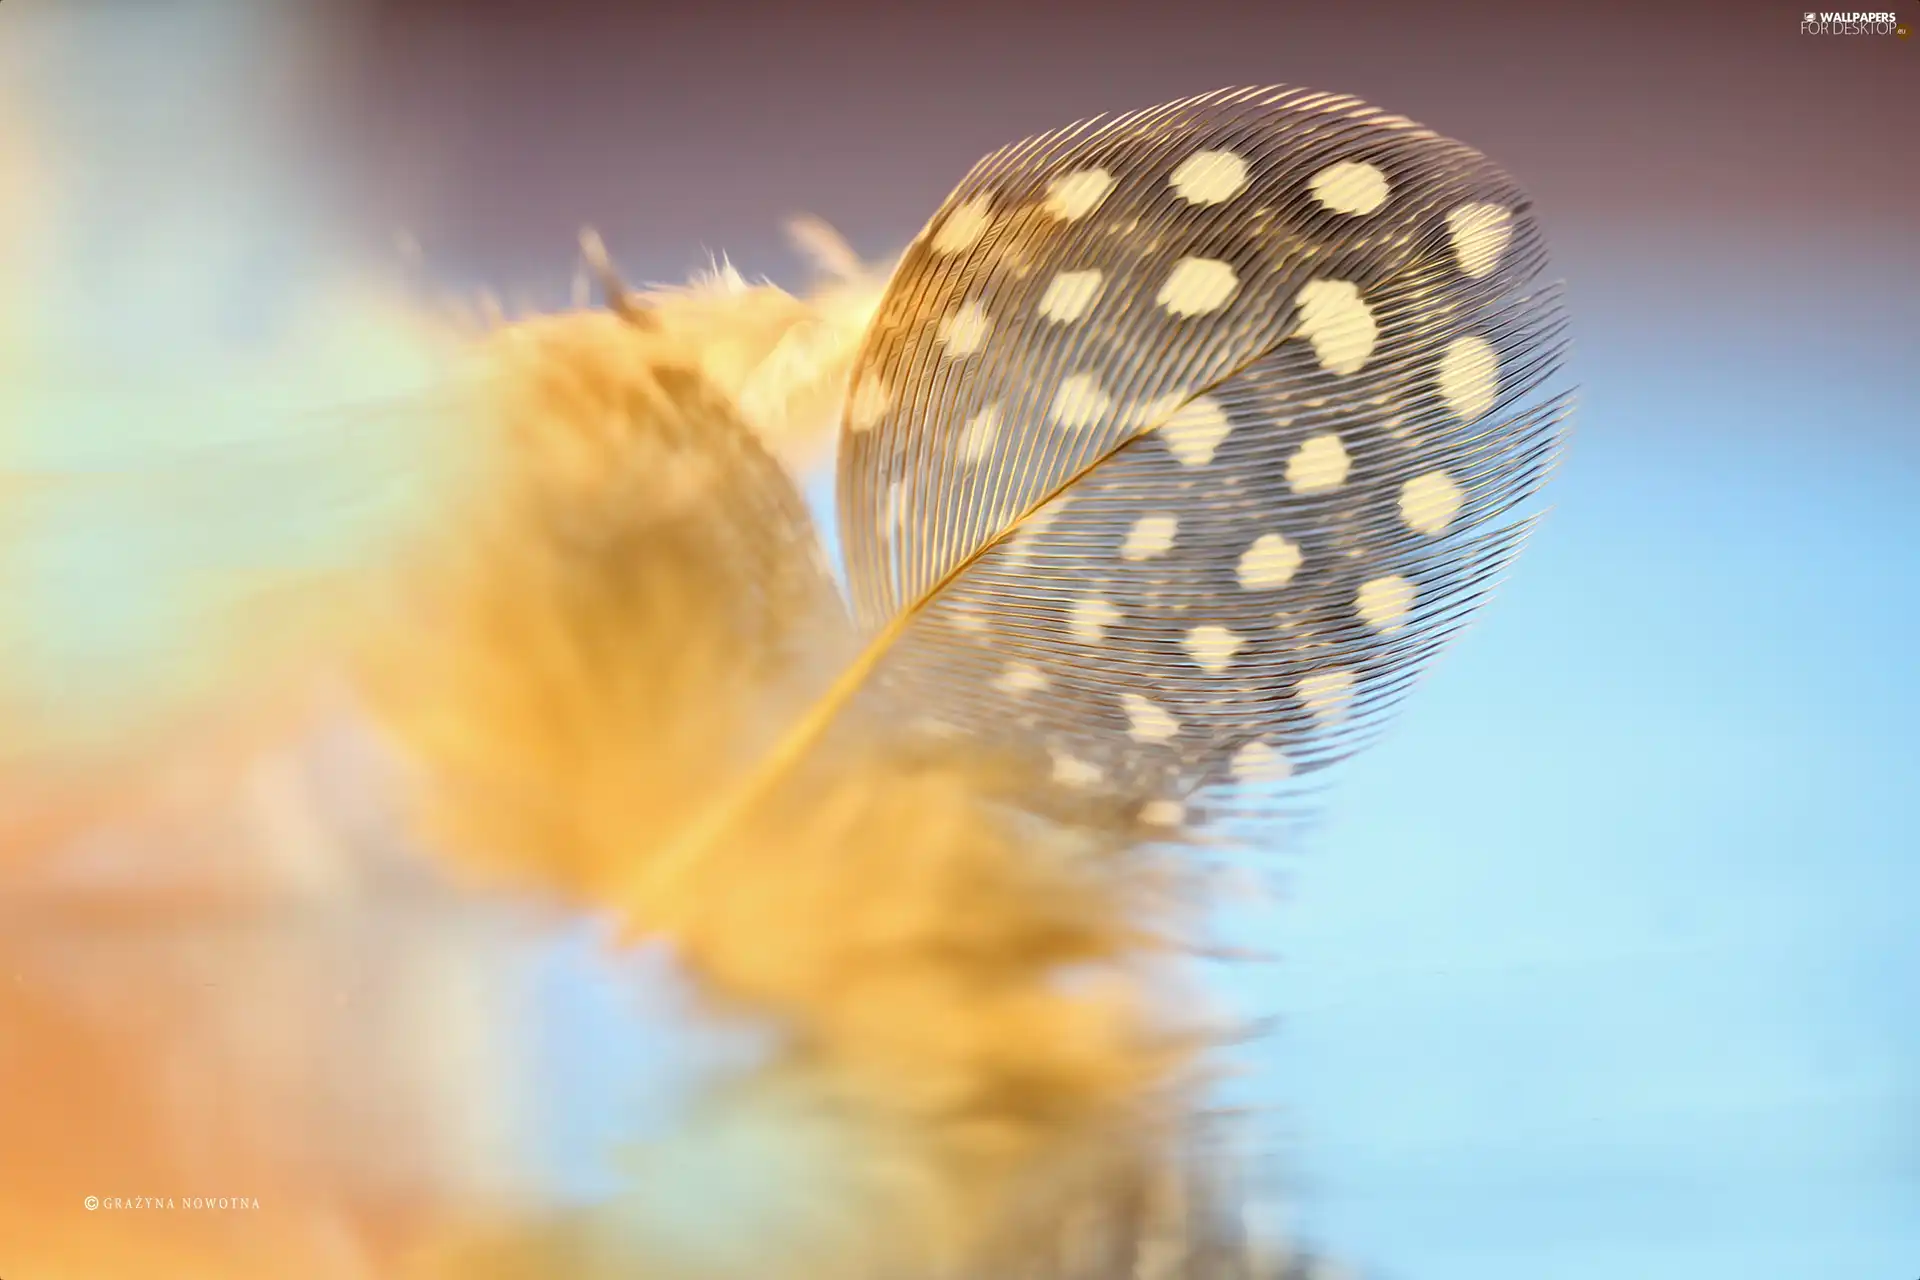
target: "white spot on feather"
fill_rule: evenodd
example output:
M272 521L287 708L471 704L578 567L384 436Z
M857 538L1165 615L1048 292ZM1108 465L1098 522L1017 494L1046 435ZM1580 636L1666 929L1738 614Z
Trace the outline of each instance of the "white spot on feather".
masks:
M1287 757L1265 742L1255 740L1241 747L1232 757L1230 766L1234 778L1241 782L1277 781L1291 776L1292 766Z
M1238 278L1230 264L1218 259L1188 256L1177 263L1158 292L1157 302L1173 315L1188 317L1210 314L1225 305L1237 289Z
M1342 161L1320 170L1310 181L1310 189L1322 205L1334 212L1355 215L1371 214L1387 200L1391 188L1384 174L1377 166L1365 162Z
M1053 216L1065 221L1075 221L1090 213L1107 195L1116 182L1107 170L1096 167L1055 178L1050 184L1045 209Z
M1410 529L1432 537L1443 533L1463 505L1462 489L1444 472L1436 470L1414 478L1403 485L1399 501L1399 510L1403 520Z
M1064 380L1055 396L1051 412L1056 422L1071 429L1084 429L1095 425L1105 418L1111 407L1111 399L1101 388L1094 375L1084 373L1073 375Z
M1321 366L1334 373L1349 374L1360 371L1371 356L1378 336L1378 326L1372 313L1353 282L1332 280L1310 280L1300 288L1296 298L1299 315L1299 331L1311 342Z
M1139 741L1164 741L1176 735L1179 730L1178 721L1164 709L1139 694L1130 693L1122 696L1122 706L1130 721L1130 736Z
M1190 629L1184 640L1184 646L1196 663L1209 672L1218 674L1226 670L1233 656L1243 643L1240 637L1228 628L1215 624L1204 624Z
M1356 680L1351 671L1325 671L1311 673L1301 678L1296 685L1296 692L1302 703L1324 726L1336 725L1345 719Z
M1201 395L1183 404L1182 397L1175 395L1156 403L1161 412L1171 414L1158 429L1168 448L1183 465L1196 468L1210 463L1218 447L1231 432L1231 423L1218 401L1209 395Z
M1456 207L1446 216L1456 262L1462 272L1470 277L1481 278L1491 273L1510 242L1513 228L1510 211L1501 206L1488 203L1472 203Z
M1068 323L1081 319L1096 301L1104 282L1103 273L1096 269L1060 272L1052 278L1039 303L1039 311L1043 317L1057 322Z
M1170 182L1175 192L1184 200L1198 207L1222 203L1238 194L1248 184L1248 166L1244 159L1230 150L1209 150L1192 154L1172 171Z
M1178 518L1171 513L1153 513L1141 517L1133 524L1122 546L1121 555L1124 560L1138 562L1163 554L1172 547L1178 528Z
M1095 596L1082 598L1074 604L1070 617L1070 628L1076 638L1087 643L1099 643L1105 638L1105 629L1121 618L1120 611L1104 598Z
M1249 590L1270 590L1285 586L1293 577L1304 557L1299 547L1278 533L1265 533L1255 540L1242 555L1238 564L1238 578L1243 588Z
M1005 692L1016 695L1021 695L1045 688L1048 682L1044 674L1028 664L1016 664L1009 667L995 682L996 687Z
M977 462L988 456L999 430L999 414L996 406L988 405L973 416L964 427L961 438L961 453L968 462Z
M976 301L968 300L942 321L938 335L950 355L957 358L973 354L983 346L990 330L990 321L982 307Z
M1438 389L1449 410L1465 422L1473 422L1490 410L1498 398L1498 357L1494 348L1486 339L1476 335L1463 335L1450 342L1440 362L1438 373Z
M949 213L941 222L932 239L932 248L936 253L949 254L967 250L979 241L991 222L991 197L984 192L975 196Z
M1356 610L1364 621L1375 630L1386 633L1399 629L1410 612L1416 593L1414 584L1403 575L1389 575L1369 580L1360 587L1356 597Z
M1322 493L1339 489L1346 481L1351 465L1350 459L1337 433L1325 432L1309 437L1288 461L1286 472L1288 483L1296 494Z

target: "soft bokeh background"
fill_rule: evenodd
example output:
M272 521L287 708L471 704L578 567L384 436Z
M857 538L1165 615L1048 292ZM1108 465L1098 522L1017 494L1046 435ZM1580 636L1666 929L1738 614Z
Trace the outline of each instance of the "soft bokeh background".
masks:
M1920 342L1920 40L1802 36L1787 5L1233 4L685 5L366 0L326 68L337 106L327 156L275 155L270 170L148 185L175 193L176 234L243 192L276 192L233 276L302 260L269 232L299 218L287 175L323 173L354 244L412 231L436 280L552 304L564 299L578 226L596 224L631 276L671 280L723 250L747 273L796 276L776 229L794 211L822 214L871 255L904 244L979 154L1076 118L1236 83L1294 83L1357 94L1481 147L1530 185L1547 221L1575 315L1582 416L1551 519L1495 604L1413 699L1390 738L1348 770L1327 825L1290 865L1287 901L1257 925L1283 962L1233 975L1242 999L1288 1015L1261 1053L1263 1091L1281 1107L1296 1220L1319 1245L1369 1274L1413 1280L1910 1277L1920 1266L1920 787L1920 674L1911 643L1920 566L1914 346ZM661 1113L697 1057L668 997L643 1007L585 937L529 955L532 1141L557 1180L591 1193L601 1144ZM165 30L204 54L234 6L142 5L142 45L88 71L103 78L161 64ZM203 58L242 103L263 91L227 61Z

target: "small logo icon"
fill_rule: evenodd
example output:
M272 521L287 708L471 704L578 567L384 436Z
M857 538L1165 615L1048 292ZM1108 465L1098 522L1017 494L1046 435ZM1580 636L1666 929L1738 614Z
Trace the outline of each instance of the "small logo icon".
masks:
M99 1201L97 1197L91 1195L84 1198L84 1208L89 1211L94 1211L98 1209Z
M1804 35L1847 37L1852 36L1897 36L1904 39L1910 37L1911 27L1899 21L1897 15L1891 12L1827 12L1807 11L1803 13L1800 31Z

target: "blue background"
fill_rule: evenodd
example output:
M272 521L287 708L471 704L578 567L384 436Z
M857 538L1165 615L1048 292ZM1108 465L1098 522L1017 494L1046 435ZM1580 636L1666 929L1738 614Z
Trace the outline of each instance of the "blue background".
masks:
M710 244L753 271L784 268L765 231L795 207L826 213L875 253L905 240L976 155L1011 138L1084 115L1236 82L1283 80L1360 93L1480 144L1535 187L1570 288L1582 398L1573 451L1549 494L1556 508L1505 588L1416 693L1387 739L1349 768L1314 844L1290 861L1288 900L1242 929L1282 960L1222 978L1240 1001L1287 1014L1259 1055L1261 1095L1281 1108L1295 1219L1315 1243L1368 1274L1424 1280L1907 1279L1920 1273L1920 828L1916 818L1920 532L1913 345L1920 336L1911 133L1920 115L1920 51L1800 41L1792 11L1736 17L1708 6L1450 13L1382 3L1252 19L1226 5L1184 4L1173 17L1121 4L1051 26L980 6L950 30L938 14L814 22L812 44L770 15L715 42L671 26L620 42L587 20L490 36L479 21L436 59L408 46L409 138L447 158L415 224L455 277L564 290L573 227L598 221L638 277L675 277ZM664 964L616 969L587 930L540 959L529 1148L572 1193L605 1189L607 1143L661 1124L719 1047L684 1015ZM203 188L204 229L171 187L167 224L239 280L280 251L298 200L240 218L252 171ZM674 64L676 79L586 71L610 46Z

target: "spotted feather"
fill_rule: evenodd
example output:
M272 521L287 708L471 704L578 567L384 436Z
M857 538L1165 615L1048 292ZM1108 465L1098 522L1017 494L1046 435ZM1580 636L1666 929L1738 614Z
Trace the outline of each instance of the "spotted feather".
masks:
M856 612L879 636L868 694L952 728L1048 754L1056 781L1082 789L1121 788L1162 808L1201 788L1304 777L1358 748L1481 601L1532 525L1525 508L1562 447L1571 399L1556 383L1567 343L1556 289L1537 283L1548 258L1529 198L1504 172L1474 150L1349 98L1272 87L1222 91L1033 138L990 155L961 183L902 259L855 369L839 464L841 535Z

